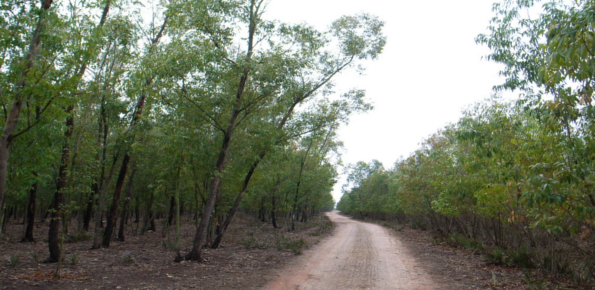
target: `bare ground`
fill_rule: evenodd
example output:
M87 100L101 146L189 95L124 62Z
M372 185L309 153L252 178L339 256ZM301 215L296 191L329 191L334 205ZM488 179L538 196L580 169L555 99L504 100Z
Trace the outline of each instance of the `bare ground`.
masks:
M91 241L82 241L74 243L65 243L64 266L61 279L57 280L53 278L56 264L45 264L40 262L49 256L47 248L47 225L34 229L39 243L19 243L22 231L22 224L9 224L6 233L0 236L0 289L259 289L270 279L269 274L289 262L308 245L313 245L326 236L332 227L326 216L312 217L308 223L296 223L296 231L290 232L283 228L275 229L268 223L263 223L249 216L240 215L231 226L221 247L216 250L204 249L205 263L188 262L173 263L175 254L170 247L173 239L173 230L164 238L161 230L143 235L133 235L129 231L126 242L112 241L110 249L90 250ZM186 220L181 229L181 244L184 251L189 250L195 232L195 228L192 221ZM14 266L10 263L11 258L18 259ZM162 225L163 220L158 220L158 226Z
M460 289L530 289L525 284L524 280L525 276L521 270L517 268L498 266L485 262L483 256L476 251L460 248L453 247L443 242L435 240L429 232L398 225L394 224L390 232L401 240L413 257L420 262L437 283L441 285L441 289L457 290Z
M240 215L232 225L221 248L216 250L204 249L205 263L173 263L174 252L170 248L173 230L163 238L161 229L142 235L133 235L129 230L126 242L113 242L110 249L90 250L91 240L66 244L64 268L61 280L53 279L54 264L44 264L39 262L47 257L47 225L35 229L39 243L19 243L23 228L22 224L9 224L6 234L0 235L0 289L262 289L419 289L530 289L524 285L524 275L519 269L495 266L484 262L482 256L470 250L455 248L433 239L429 233L394 224L383 223L394 230L367 223L355 222L337 216L331 237L327 238L332 227L326 217L314 217L306 224L298 223L296 231L288 233L285 228L275 229L268 223L263 223L247 215ZM195 229L192 221L186 220L181 229L182 251L189 250ZM17 257L18 261L12 267L10 260ZM303 256L295 255L308 247Z
M290 289L440 289L439 284L430 277L423 267L409 254L407 250L395 236L390 235L387 229L375 224L360 222L341 215L336 211L326 214L337 225L333 235L311 250L306 252L303 258L288 269L280 273L279 278L271 282L265 289L269 290Z

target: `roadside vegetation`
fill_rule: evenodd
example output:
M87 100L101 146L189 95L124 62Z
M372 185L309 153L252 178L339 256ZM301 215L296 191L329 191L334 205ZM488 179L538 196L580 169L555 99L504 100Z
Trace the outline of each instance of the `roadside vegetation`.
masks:
M430 230L448 243L481 252L489 263L524 268L530 281L536 275L567 280L578 286L588 288L595 284L595 197L593 183L595 179L595 109L592 104L595 60L595 3L591 1L505 1L494 5L495 16L489 28L489 33L477 37L478 43L489 47L493 51L487 58L503 65L502 74L506 79L505 84L495 84L496 96L467 108L458 122L449 125L424 140L419 149L409 156L396 161L394 167L387 169L376 161L351 165L345 194L338 205L338 209L361 218L388 219L408 224L412 227ZM505 101L497 96L499 91L510 90L520 95L516 101ZM456 91L446 95L456 97Z

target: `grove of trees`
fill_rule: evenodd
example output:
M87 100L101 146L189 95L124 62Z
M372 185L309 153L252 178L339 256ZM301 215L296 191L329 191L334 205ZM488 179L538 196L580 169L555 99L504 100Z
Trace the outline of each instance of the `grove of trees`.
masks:
M330 192L335 181L340 144L335 131L352 114L371 110L364 91L355 89L338 95L333 89L333 78L347 70L360 69L365 62L377 58L384 46L383 22L371 15L342 16L324 32L305 24L287 24L264 17L267 0L165 0L152 2L119 0L61 1L2 0L0 15L0 127L0 231L11 218L27 220L22 242L33 242L40 234L35 224L49 221L47 262L60 262L65 236L87 232L94 237L90 248L108 247L113 240L125 241L125 227L136 221L134 233L139 234L155 229L155 218L165 216L178 233L181 213L193 213L197 228L193 245L180 245L176 234L177 260L200 260L203 245L218 248L237 210L242 208L258 214L262 220L291 230L296 222L306 222L309 215L335 207ZM188 253L181 253L182 246L192 247Z
M511 90L519 94L518 101L507 102L496 96L467 109L459 121L444 128L424 140L420 148L408 157L397 161L391 169L385 169L377 160L370 163L361 162L350 166L348 180L350 184L337 208L360 218L395 219L436 232L459 245L482 250L489 261L499 264L516 265L525 268L536 268L553 275L567 275L580 284L593 285L595 270L595 140L595 109L592 104L595 79L595 1L547 1L503 0L493 6L495 14L487 34L478 36L477 43L489 46L492 52L487 58L503 65L502 75L506 78L505 83L495 87L496 91Z

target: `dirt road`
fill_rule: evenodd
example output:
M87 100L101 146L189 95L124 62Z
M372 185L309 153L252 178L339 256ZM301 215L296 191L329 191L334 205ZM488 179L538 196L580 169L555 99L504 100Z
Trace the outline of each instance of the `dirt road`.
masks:
M384 228L378 225L356 221L341 215L336 211L326 214L337 225L333 235L308 251L304 255L296 264L281 272L278 278L267 285L265 289L271 290L284 289L426 289L440 289L429 276L406 251L402 244Z

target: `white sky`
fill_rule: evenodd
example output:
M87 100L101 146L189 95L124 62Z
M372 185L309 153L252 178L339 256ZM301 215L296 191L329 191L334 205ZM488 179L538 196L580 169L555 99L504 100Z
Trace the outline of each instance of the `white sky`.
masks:
M418 148L421 141L447 124L457 122L463 109L490 96L492 87L504 81L498 76L500 66L481 58L489 53L488 48L475 44L474 37L485 31L493 14L491 10L493 0L364 0L272 0L266 10L265 18L274 19L289 23L307 23L321 30L329 26L332 21L343 15L351 15L362 12L373 14L385 22L384 33L387 37L387 44L379 60L365 63L366 75L343 74L336 81L336 90L340 92L355 88L365 89L375 108L371 113L352 117L350 124L341 128L339 134L345 145L345 151L342 157L345 164L378 159L389 169L400 156L407 157ZM343 177L332 192L336 201L340 200Z

